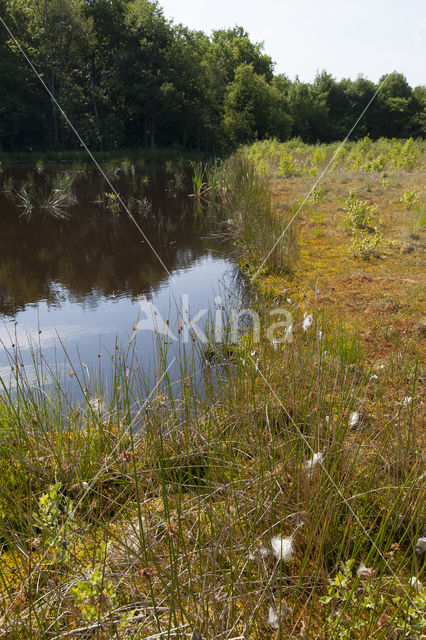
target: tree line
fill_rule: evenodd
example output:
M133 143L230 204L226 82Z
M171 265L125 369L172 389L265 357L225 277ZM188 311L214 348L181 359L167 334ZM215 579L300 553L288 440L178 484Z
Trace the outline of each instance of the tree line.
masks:
M79 148L77 140L60 115L55 100L60 104L89 147L100 150L136 147L174 146L211 152L227 150L252 140L273 137L283 141L299 135L306 142L329 142L344 138L368 103L373 101L350 138L424 137L426 128L426 87L411 88L403 74L393 73L387 76L376 97L372 99L385 76L376 84L362 76L338 81L323 70L311 84L274 74L274 62L264 51L262 43L253 43L242 27L215 31L209 36L168 20L157 2L146 0L1 0L0 14L40 74L54 99L47 93L4 26L0 24L0 151L67 149Z

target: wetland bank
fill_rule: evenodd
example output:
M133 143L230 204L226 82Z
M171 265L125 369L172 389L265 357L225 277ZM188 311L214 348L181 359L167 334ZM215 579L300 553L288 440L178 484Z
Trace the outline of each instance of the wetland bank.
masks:
M149 0L2 0L0 4L0 640L419 640L425 636L424 412L425 86L411 86L402 72L381 73L380 47L388 47L386 26L396 7L386 7L371 39L375 53L362 62L367 27L374 26L373 13L313 6L298 25L292 9L281 25L276 16L287 3L274 3L274 24L280 25L280 51L296 32L304 51L290 45L288 61L297 61L301 76L310 46L317 67L334 45L333 61L353 67L349 54L375 76L337 79L324 70L310 82L280 74L261 42L254 42L241 26L213 30L210 36L169 20L158 3ZM404 54L418 63L420 24ZM344 47L340 46L330 17L343 20ZM392 33L392 56L410 12ZM310 19L316 34L307 37ZM269 11L258 12L258 24Z
M156 386L150 396L136 356L125 364L119 348L114 356L108 393L102 388L102 375L88 386L85 371L72 370L84 399L74 404L59 381L46 392L16 372L13 392L4 385L1 404L2 632L12 637L420 637L425 596L420 584L424 573L422 371L418 363L423 351L424 143L409 140L347 143L343 153L338 144L310 146L296 140L282 144L264 141L242 149L204 179L198 220L212 216L213 236L191 238L185 230L180 269L217 260L216 240L234 247L233 259L251 281L251 305L263 317L282 307L292 314L292 340L272 341L263 332L258 344L248 329L231 349L215 348L213 342L203 382L182 369L182 392L177 395L163 354L157 359ZM103 201L102 222L95 218L103 242L91 248L92 234L78 243L90 266L90 251L95 250L95 264L116 278L122 255L109 270L109 261L115 257L111 239L126 247L126 235L134 233L123 220L123 229ZM89 269L90 282L97 281L96 296L111 285L103 270ZM76 281L64 254L58 272L67 276L70 290ZM180 244L162 254L171 268L177 260ZM129 292L139 271L122 267ZM291 233L272 251L289 221L294 219ZM186 193L201 185L195 168ZM329 163L332 168L315 188L316 178ZM172 231L167 240L178 244L180 230ZM110 256L98 262L101 244ZM64 225L62 218L49 219L48 224ZM52 299L53 308L70 302ZM37 247L37 229L29 234Z

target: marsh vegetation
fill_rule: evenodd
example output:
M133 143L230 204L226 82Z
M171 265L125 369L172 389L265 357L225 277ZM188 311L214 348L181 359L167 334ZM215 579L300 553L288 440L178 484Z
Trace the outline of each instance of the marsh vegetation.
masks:
M159 339L155 384L147 388L145 372L135 356L129 365L120 348L113 353L114 375L108 383L75 367L70 371L84 393L77 403L60 381L45 394L42 358L38 385L28 384L18 349L14 354L15 389L3 387L0 406L1 636L11 638L234 638L420 638L424 630L424 485L423 374L418 362L425 344L422 311L424 228L424 146L416 141L372 141L367 139L339 150L336 146L257 142L214 168L196 165L185 196L197 221L218 210L237 249L237 261L252 280L252 305L263 318L279 306L288 310L293 317L292 341L272 342L264 333L257 344L247 329L236 348L214 350L214 334L201 382L189 365L180 369L181 393L177 394L168 371L164 343ZM371 214L380 222L383 241L372 251L354 251L354 228L374 237ZM176 166L167 187L183 184ZM319 184L315 182L329 163L332 169ZM282 243L276 241L294 217Z

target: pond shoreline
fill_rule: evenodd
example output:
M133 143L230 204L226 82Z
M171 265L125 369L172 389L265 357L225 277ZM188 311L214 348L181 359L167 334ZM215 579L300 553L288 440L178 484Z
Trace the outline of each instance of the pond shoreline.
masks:
M413 639L421 628L424 594L418 584L424 572L422 493L424 487L421 374L417 359L423 342L411 316L420 319L421 267L425 186L420 168L424 162L424 148L407 166L403 144L363 142L349 145L347 153L297 215L293 216L313 184L313 165L320 171L332 156L335 147L263 143L242 150L224 166L222 193L241 267L253 279L251 307L264 319L279 308L292 313L291 340L278 341L283 327L257 341L247 329L237 348L224 353L231 374L220 387L206 369L204 398L186 370L182 370L183 395L175 401L165 367L158 367L159 384L150 397L133 395L131 376L117 355L115 394L108 406L90 403L84 412L70 406L63 428L57 429L59 406L67 406L59 387L51 398L23 388L16 404L4 391L0 405L1 445L0 449L2 568L3 627L25 633L31 624L39 638L54 623L57 635L94 627L104 636L138 634L143 614L143 636L163 634L180 637L272 639L279 633L323 640L359 629L360 638L372 633L384 638L395 631ZM369 257L362 256L344 222L354 201L352 189L359 207L379 206L384 240ZM135 405L144 430L142 439L129 426ZM295 229L273 253L276 241L294 216ZM384 156L386 174L365 167ZM223 351L210 357L223 365ZM408 206L402 195L417 193ZM143 388L143 377L136 375L136 387ZM402 248L409 240L414 248L406 253ZM15 602L26 584L25 598Z

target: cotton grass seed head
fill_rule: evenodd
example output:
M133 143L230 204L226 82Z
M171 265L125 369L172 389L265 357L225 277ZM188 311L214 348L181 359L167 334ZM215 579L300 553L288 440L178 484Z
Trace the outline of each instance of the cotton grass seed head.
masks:
M313 319L312 315L308 315L306 314L304 315L303 328L304 332L307 332L312 325L313 323Z
M293 538L291 536L289 537L274 536L271 541L272 550L276 560L287 563L292 561L294 554Z
M278 614L274 606L270 606L269 609L267 623L272 629L277 630L279 627L279 621Z
M267 623L272 629L277 630L279 627L279 621L291 615L292 611L285 600L283 600L280 607L277 608L274 604L269 607Z
M418 594L423 593L423 584L417 577L413 576L409 578L409 584Z
M373 568L369 567L366 566L364 562L361 562L361 563L357 571L357 576L360 578L372 578L374 577L376 572Z
M425 553L426 551L426 537L419 537L417 541L416 548L417 553Z
M352 429L354 427L358 424L360 417L360 415L358 411L354 411L350 414L349 421L349 425Z
M304 463L304 467L308 473L308 475L311 475L314 470L318 465L322 465L324 461L324 456L322 452L318 452L313 454L312 458Z

